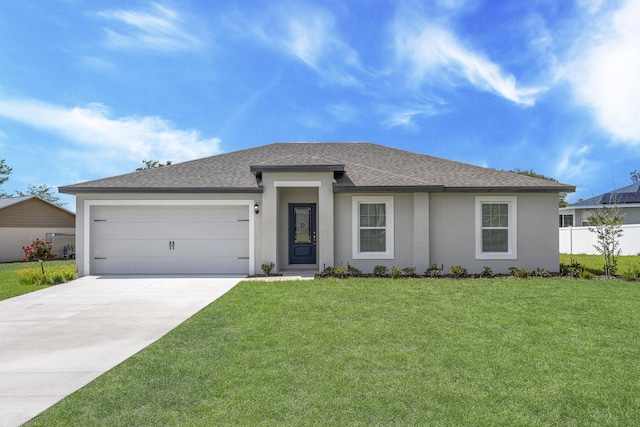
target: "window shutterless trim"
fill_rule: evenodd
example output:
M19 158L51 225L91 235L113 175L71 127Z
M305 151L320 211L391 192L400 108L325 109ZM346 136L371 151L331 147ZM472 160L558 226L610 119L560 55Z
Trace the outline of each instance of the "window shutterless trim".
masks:
M352 255L353 259L394 259L394 196L352 196ZM386 250L379 252L360 252L360 205L363 204L385 204L385 238Z
M517 196L476 196L475 201L475 259L517 259ZM508 205L508 248L507 252L483 252L483 238L482 215L482 206L485 204L504 204Z

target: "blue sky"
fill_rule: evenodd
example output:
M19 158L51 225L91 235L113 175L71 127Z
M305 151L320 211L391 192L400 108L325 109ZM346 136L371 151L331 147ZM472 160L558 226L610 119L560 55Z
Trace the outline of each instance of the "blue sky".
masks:
M321 1L228 2L196 0L150 1L31 0L0 3L0 157L14 170L0 192L25 191L29 185L56 187L134 171L146 159L177 162L282 141L366 141L497 169L529 169L579 187L567 200L575 201L630 184L629 173L640 166L640 1L548 0ZM73 196L63 195L67 208L74 209Z

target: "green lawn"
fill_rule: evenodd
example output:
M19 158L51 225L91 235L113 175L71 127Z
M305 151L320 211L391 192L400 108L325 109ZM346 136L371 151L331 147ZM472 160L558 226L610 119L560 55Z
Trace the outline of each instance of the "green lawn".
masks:
M14 263L0 263L0 301L9 298L38 290L43 288L43 286L31 285L25 285L18 283L17 276L17 271L27 269L40 271L40 264L37 262L18 262ZM75 260L55 260L44 262L44 267L46 272L50 272L68 267L75 266Z
M604 260L602 255L586 255L582 254L580 255L560 254L560 263L567 265L571 264L573 262L577 262L584 266L586 270L590 271L597 275L604 275ZM618 264L617 275L621 275L624 271L632 271L636 269L640 270L640 256L618 256Z
M375 425L573 426L640 425L640 286L633 282L544 279L452 280L329 279L297 282L244 282L158 341L37 417L30 425L37 426L141 426L174 425L228 426Z

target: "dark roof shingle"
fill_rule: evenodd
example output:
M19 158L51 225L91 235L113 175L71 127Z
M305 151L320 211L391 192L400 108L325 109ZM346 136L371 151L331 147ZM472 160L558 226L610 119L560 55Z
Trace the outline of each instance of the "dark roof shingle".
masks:
M336 172L336 192L361 189L396 189L404 187L418 191L526 191L569 192L575 191L575 187L555 182L467 164L370 143L359 142L355 143L276 143L152 169L61 187L60 192L73 194L97 192L262 192L256 175L261 169L267 170L279 167L294 169L306 166L328 166L330 170L339 171L343 168L344 172Z

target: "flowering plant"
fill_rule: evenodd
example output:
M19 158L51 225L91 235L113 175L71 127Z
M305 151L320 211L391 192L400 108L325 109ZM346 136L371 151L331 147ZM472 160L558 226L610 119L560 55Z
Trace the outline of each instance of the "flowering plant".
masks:
M58 256L51 253L52 249L52 241L47 241L36 238L31 245L23 246L24 256L22 260L27 262L32 261L38 261L36 260L44 261L54 259Z

